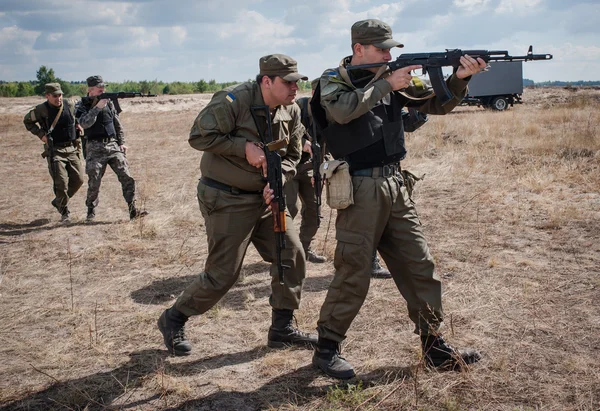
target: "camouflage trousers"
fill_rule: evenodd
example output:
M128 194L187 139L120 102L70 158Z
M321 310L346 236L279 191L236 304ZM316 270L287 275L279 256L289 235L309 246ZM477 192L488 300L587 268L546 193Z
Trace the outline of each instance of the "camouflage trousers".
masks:
M400 177L352 176L354 204L345 209L337 210L336 231L337 245L334 258L335 274L323 304L318 322L318 330L321 337L340 342L346 337L346 333L366 298L371 278L373 252L376 247L386 264L399 291L406 301L410 319L414 322L416 334L428 335L437 331L443 318L441 281L434 271L434 262L423 234L421 224L414 205Z
M183 292L174 305L176 309L188 316L198 315L206 312L218 302L238 280L247 248L251 242L264 260L271 263L271 291L269 302L273 308L294 310L299 307L302 288L305 276L305 257L296 231L288 214L286 220L287 230L285 236L286 245L282 252L282 263L290 267L285 270L284 285L279 284L278 270L275 262L275 234L273 230L273 217L260 194L234 194L208 186L201 182L198 185L198 201L205 222L208 250L204 270L198 276Z
M50 175L53 179L53 189L55 196L55 200L58 210L62 212L68 204L70 199L79 189L83 183L83 170L81 149L78 144L77 146L70 146L62 148L55 148L53 155L53 164L50 163L50 157L45 157L47 158Z
M299 236L304 249L308 249L318 229L317 220L317 206L314 188L311 181L312 177L312 168L308 167L302 168L305 164L300 167L295 177L291 180L286 182L284 189L286 200L286 206L293 220L298 213L298 199L299 197L302 205L301 212L301 220ZM310 162L307 166L311 166Z
M86 202L87 208L96 207L98 204L98 199L102 177L103 177L108 164L115 173L122 187L122 192L125 199L128 204L135 200L135 181L130 174L127 160L125 154L120 149L116 141L106 143L91 140L86 143L86 172L88 176L88 189Z

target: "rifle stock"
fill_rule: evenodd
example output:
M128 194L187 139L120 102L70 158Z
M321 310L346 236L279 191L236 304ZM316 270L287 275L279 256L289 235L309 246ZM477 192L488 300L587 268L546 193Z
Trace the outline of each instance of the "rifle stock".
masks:
M460 66L460 58L466 54L474 58L480 58L486 62L495 61L525 61L548 60L553 58L552 54L533 54L533 47L529 46L527 54L523 56L512 56L505 50L490 51L486 50L472 50L448 49L444 52L420 53L408 53L402 54L394 60L389 62L346 66L347 71L353 70L375 68L387 65L390 71L394 71L401 68L412 65L421 65L424 73L428 73L435 93L441 101L442 106L446 104L454 98L453 94L449 90L443 76L442 67L452 67L456 68Z

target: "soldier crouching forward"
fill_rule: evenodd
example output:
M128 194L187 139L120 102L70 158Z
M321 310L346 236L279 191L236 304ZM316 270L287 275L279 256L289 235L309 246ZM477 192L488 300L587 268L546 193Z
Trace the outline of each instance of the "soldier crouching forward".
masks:
M45 145L45 152L41 155L47 159L50 174L53 180L53 189L55 196L51 203L61 214L61 221L65 222L70 220L70 212L68 206L69 200L79 189L83 183L83 175L81 142L76 124L74 102L67 100L63 100L63 93L59 83L47 83L45 87L45 96L47 101L38 105L26 114L24 124L28 131L37 136Z
M108 165L112 168L121 184L123 195L128 205L130 220L146 215L148 211L140 210L136 207L136 190L135 181L130 173L126 156L127 146L125 146L124 133L118 114L111 100L102 99L93 104L87 105L82 102L78 105L76 117L85 131L86 145L86 172L88 176L88 189L86 203L88 209L87 220L89 222L95 219L101 180ZM105 89L105 84L101 76L92 76L87 78L88 92L89 97L101 96Z
M237 281L248 245L252 243L263 258L270 263L277 260L275 241L278 235L284 234L285 246L280 249L280 264L271 265L271 294L269 301L272 307L272 323L268 335L268 347L282 348L288 345L311 347L316 343L316 336L299 331L292 325L293 311L299 307L305 275L305 258L298 234L295 230L289 214L284 217L283 225L288 227L286 232L274 232L273 214L268 207L272 193L264 178L268 172L265 152L262 147L261 134L270 127L276 146L275 150L281 157L281 170L278 177L285 179L293 178L301 152L300 142L304 133L298 105L293 104L298 90L297 81L306 77L298 73L296 61L287 56L276 54L260 58L260 72L256 82L249 82L215 93L211 101L197 116L189 137L189 142L192 147L203 152L200 165L202 176L198 185L198 201L205 222L208 250L204 271L187 287L172 307L164 311L158 321L158 327L162 334L167 348L173 355L189 355L192 346L185 337L184 326L189 317L205 313L219 301ZM284 280L278 274L281 263L286 267Z

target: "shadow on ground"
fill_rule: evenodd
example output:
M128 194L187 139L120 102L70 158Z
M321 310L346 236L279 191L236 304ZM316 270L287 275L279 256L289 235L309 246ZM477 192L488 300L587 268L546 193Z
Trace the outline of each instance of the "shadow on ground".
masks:
M162 279L154 281L150 284L131 293L131 297L136 303L150 305L160 305L177 297L187 286L193 282L197 275L187 275L187 276ZM242 284L238 282L223 298L219 303L220 305L237 310L247 309L247 294L250 293L257 299L270 296L271 292L271 285L265 281L250 282L252 283L245 282ZM330 273L324 276L306 278L303 287L303 293L312 292L319 292L327 289L333 278L333 269ZM268 272L270 265L262 262L260 263L254 263L244 267L245 275L255 274L261 272ZM257 271L260 266L262 271Z
M82 225L96 225L113 224L110 222L96 222L86 223L85 221L81 221L62 223L57 220L45 219L38 219L27 223L4 223L0 224L0 236L18 236L31 233L51 230L61 228Z
M254 411L269 409L277 409L281 407L301 407L326 396L327 392L335 388L346 389L351 385L356 386L361 380L364 387L387 384L397 381L401 381L412 377L412 370L408 367L386 367L375 370L367 374L359 375L355 378L347 381L339 381L331 378L327 384L315 384L316 378L322 378L322 374L309 365L277 377L268 382L256 390L248 392L230 391L216 391L200 398L196 398L168 409L169 411L192 410L202 411L221 410ZM323 408L328 408L327 404L323 404ZM350 409L356 409L353 405Z

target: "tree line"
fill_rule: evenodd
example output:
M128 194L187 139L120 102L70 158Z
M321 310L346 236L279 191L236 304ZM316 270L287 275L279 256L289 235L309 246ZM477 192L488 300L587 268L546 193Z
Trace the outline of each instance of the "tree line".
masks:
M157 80L131 81L127 81L119 83L108 82L106 92L137 92L155 94L165 94L169 95L182 94L207 93L213 93L242 82L225 82L219 83L212 79L208 81L201 79L196 82L182 82L178 81L169 83ZM85 96L87 93L87 85L85 81L75 82L71 82L65 81L56 76L54 70L45 66L41 66L36 73L36 80L31 81L13 82L0 81L0 97L11 97L44 96L44 85L47 83L60 83L65 97L78 96ZM301 91L309 91L311 87L310 82L301 80L298 84Z

